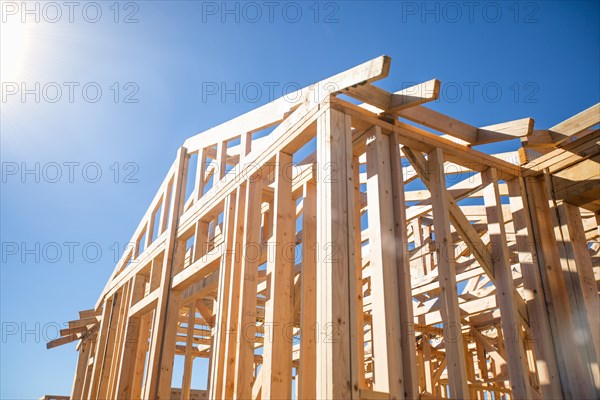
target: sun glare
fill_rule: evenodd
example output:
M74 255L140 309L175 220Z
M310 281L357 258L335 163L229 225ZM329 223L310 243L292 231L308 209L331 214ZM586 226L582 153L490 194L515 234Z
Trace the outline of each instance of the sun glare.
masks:
M27 24L15 19L5 22L1 22L0 31L0 70L1 80L4 82L17 81L23 69L27 44L28 32Z

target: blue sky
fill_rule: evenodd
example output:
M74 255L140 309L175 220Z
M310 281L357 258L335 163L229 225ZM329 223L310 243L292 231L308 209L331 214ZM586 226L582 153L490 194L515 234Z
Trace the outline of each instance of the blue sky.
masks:
M77 356L73 344L46 351L45 342L56 337L57 327L78 316L77 311L93 307L122 249L126 245L185 138L272 100L270 87L277 97L385 53L393 58L389 78L376 84L391 91L434 78L442 80L442 97L432 107L478 127L525 117L535 117L537 128L546 128L600 101L600 53L599 2L474 2L472 10L462 2L278 2L272 11L265 2L235 3L182 1L98 2L77 2L71 14L63 3L28 2L30 13L24 13L21 2L2 1L2 58L1 147L2 169L1 210L2 259L0 292L2 332L0 366L0 399L32 399L47 394L69 394ZM494 145L485 149L494 152L514 149L515 143ZM220 93L207 93L216 84ZM222 87L232 91L222 97Z

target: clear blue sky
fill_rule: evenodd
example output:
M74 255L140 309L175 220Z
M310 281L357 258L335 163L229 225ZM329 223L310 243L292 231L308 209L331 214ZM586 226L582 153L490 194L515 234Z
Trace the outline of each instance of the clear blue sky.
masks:
M46 351L44 342L57 336L57 327L78 316L77 311L93 307L115 264L115 244L125 246L184 139L271 100L270 86L278 98L284 89L307 85L384 53L392 57L390 76L378 85L393 92L407 84L437 78L442 81L442 99L432 107L479 127L525 117L535 117L536 127L547 128L599 101L599 2L476 2L472 10L460 2L323 2L279 2L271 14L266 3L226 3L232 14L224 13L222 2L148 1L129 3L98 2L102 14L98 18L95 7L83 2L70 11L65 5L59 10L38 2L39 22L35 23L35 1L27 4L34 14L23 14L20 2L2 1L2 51L1 153L3 173L1 196L1 320L2 324L0 399L34 399L48 393L69 394L77 356L73 344ZM238 82L241 97L206 94L206 88L213 82L234 90ZM21 175L23 167L34 171L39 162L39 183L34 173ZM510 150L505 144L489 150ZM98 87L102 95L93 103ZM31 91L22 98L22 88Z

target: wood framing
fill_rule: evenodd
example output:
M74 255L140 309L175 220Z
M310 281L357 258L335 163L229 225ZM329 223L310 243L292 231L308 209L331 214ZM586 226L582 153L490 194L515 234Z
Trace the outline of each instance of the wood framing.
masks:
M76 341L79 353L70 399L79 399L417 399L446 398L498 399L600 398L600 302L597 291L600 278L600 110L598 104L549 129L537 129L532 117L478 127L429 109L426 104L438 98L442 83L435 78L391 94L373 83L388 76L391 58L380 56L185 140L132 238L93 309L82 311L48 348ZM511 153L487 154L476 146L516 138L522 146Z

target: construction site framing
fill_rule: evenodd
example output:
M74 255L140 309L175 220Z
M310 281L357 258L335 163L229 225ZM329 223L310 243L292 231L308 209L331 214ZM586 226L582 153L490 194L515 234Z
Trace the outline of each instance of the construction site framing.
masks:
M533 119L525 118L478 128L421 105L439 98L440 82L435 79L392 93L371 84L389 75L390 57L384 55L272 102L186 140L141 221L94 308L83 311L48 348L76 341L79 355L70 399L425 399L429 398L514 399L599 398L600 394L600 315L598 289L600 258L600 159L600 104L548 129L535 129ZM476 146L506 140L520 141L516 152L488 155ZM191 388L192 376L202 373L205 388ZM182 359L182 376L172 376L177 357ZM206 366L199 369L193 360L204 360Z

